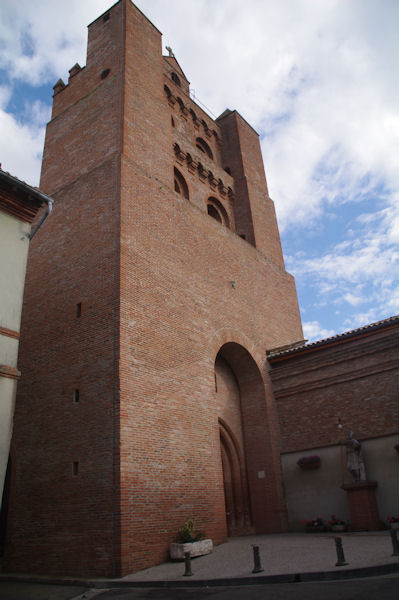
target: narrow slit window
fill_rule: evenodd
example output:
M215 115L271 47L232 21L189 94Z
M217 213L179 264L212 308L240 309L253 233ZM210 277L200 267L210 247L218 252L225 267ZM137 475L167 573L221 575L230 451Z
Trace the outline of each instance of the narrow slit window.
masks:
M77 476L79 471L79 463L78 461L74 461L72 467L73 476Z
M77 403L78 403L80 398L80 394L79 389L75 389L74 391L73 398L74 402Z
M82 307L82 305L80 301L78 304L77 302L76 309L76 317L81 317Z

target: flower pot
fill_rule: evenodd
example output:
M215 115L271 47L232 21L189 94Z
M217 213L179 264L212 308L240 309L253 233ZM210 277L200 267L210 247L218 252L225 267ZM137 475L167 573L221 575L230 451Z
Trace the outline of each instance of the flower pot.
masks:
M170 556L172 560L179 560L181 561L185 559L185 553L190 551L190 557L192 558L198 556L204 555L212 552L213 548L213 544L211 539L206 539L198 541L189 543L170 543Z

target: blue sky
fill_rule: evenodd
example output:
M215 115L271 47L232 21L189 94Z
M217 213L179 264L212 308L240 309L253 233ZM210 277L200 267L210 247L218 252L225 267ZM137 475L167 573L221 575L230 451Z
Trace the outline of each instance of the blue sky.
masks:
M227 108L236 109L259 131L270 195L275 203L287 269L295 276L306 339L314 340L343 332L399 313L399 68L399 2L395 0L252 0L194 0L137 0L136 4L164 34L163 45L170 45L190 81L196 97L216 116ZM2 0L0 7L0 160L3 169L31 184L38 185L45 124L50 117L52 86L60 77L67 81L69 69L77 62L84 66L88 24L113 3L103 0Z

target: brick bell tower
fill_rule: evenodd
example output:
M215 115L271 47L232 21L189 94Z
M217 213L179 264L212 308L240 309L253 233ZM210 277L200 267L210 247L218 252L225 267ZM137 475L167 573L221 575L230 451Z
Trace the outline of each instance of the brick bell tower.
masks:
M236 111L227 110L215 121L189 97L189 83L172 52L162 57L161 34L129 0L121 0L89 26L86 67L73 66L66 86L60 79L55 86L52 117L47 127L40 188L54 199L54 215L31 246L21 338L21 378L17 402L12 453L13 474L5 561L8 570L79 575L120 576L166 560L169 542L174 541L178 528L190 518L217 544L229 535L286 530L286 513L281 476L278 426L264 350L303 339L294 281L284 267L273 203L268 193L257 133Z

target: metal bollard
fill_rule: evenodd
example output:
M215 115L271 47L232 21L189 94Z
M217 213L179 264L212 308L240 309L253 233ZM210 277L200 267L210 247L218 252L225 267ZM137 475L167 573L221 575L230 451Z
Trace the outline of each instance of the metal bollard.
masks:
M190 552L185 552L185 571L183 575L184 576L192 576L193 574L191 568L191 556Z
M340 537L336 537L334 538L336 547L337 559L336 566L344 566L348 564L345 559L345 558L342 545L342 538Z
M399 543L397 537L397 531L392 529L391 528L390 532L393 549L393 552L392 556L399 556Z
M253 545L254 565L254 569L253 567L252 573L258 573L263 571L263 569L261 565L259 550L259 546Z

